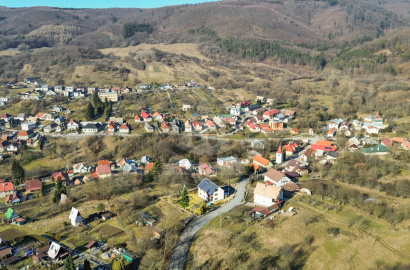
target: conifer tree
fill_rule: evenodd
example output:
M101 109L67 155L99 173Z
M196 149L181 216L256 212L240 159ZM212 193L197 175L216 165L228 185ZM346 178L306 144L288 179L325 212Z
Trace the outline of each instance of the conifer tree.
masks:
M87 120L94 120L95 116L94 109L91 103L89 103L86 111L86 115L85 116Z
M70 253L65 260L64 263L64 270L76 270L76 268L74 264L73 259Z
M21 184L24 180L25 176L25 172L23 167L21 165L17 160L13 160L11 167L11 172L13 183L17 185Z
M180 204L183 208L185 208L189 206L189 198L187 189L185 185L184 184L183 190L181 195Z

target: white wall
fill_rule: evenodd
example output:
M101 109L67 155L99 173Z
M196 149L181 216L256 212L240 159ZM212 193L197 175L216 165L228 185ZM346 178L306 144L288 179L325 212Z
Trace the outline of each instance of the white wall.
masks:
M263 195L254 194L254 203L257 204L269 207L270 206L274 204L274 201L273 203L272 199L262 196Z

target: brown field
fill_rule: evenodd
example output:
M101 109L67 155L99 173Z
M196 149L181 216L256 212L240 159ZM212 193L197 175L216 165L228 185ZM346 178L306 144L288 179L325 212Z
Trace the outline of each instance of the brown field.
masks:
M11 241L17 238L24 237L22 236L28 235L23 231L12 228L9 229L7 229L1 232L0 233L0 238L4 240L5 241Z

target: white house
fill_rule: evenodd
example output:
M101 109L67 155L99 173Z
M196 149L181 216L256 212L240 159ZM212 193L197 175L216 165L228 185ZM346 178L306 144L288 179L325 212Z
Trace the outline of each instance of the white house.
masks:
M274 169L270 169L265 173L264 178L264 180L266 184L277 186L275 187L280 187L290 182L291 180L284 174Z
M73 169L74 173L85 173L89 171L89 167L87 166L83 163L78 163L74 165L73 164Z
M231 156L229 157L217 158L217 164L220 166L229 166L229 165L237 163L237 159L235 157Z
M67 124L67 128L70 132L71 131L79 130L80 126L79 122L75 121L77 120L72 120Z
M89 123L85 125L82 129L84 134L94 134L98 133L98 127L97 125L92 123Z
M283 200L283 190L279 187L274 186L262 183L257 183L257 184L254 190L254 203L260 205L268 207L273 205L277 202Z
M208 179L204 178L198 186L198 196L203 199L210 202L215 202L224 199L224 190L218 186Z
M183 159L178 162L179 166L179 167L183 168L187 170L190 170L192 166L192 163L187 159Z
M77 226L81 224L83 220L83 219L79 212L76 208L72 207L72 209L70 213L69 218L71 222L71 223L73 226Z
M33 129L35 129L37 125L35 123L25 122L23 123L21 123L21 130L27 131Z
M240 108L234 107L233 106L230 110L230 114L232 114L236 116L240 116L241 112Z
M183 104L182 109L184 111L189 111L187 110L191 109L191 105L187 104Z
M55 242L52 242L49 249L47 254L48 256L49 257L54 260L57 256L60 251L61 247L60 245Z
M185 132L192 132L192 126L190 122L188 121L186 121L185 124Z

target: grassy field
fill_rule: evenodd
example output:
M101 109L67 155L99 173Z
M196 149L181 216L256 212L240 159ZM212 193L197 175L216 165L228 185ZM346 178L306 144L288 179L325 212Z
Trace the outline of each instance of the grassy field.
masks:
M410 238L404 223L393 229L387 222L368 216L352 207L346 206L338 207L335 202L328 201L324 202L314 196L308 198L317 200L318 204L313 206L306 203L301 196L293 197L291 202L285 205L284 210L291 206L297 209L295 215L275 214L273 220L266 219L261 221L249 221L248 226L242 217L244 210L250 209L242 206L227 214L223 215L221 228L219 219L215 219L202 230L191 249L189 268L204 267L209 266L211 261L221 261L219 267L223 268L235 259L241 260L241 269L252 269L252 264L270 254L280 253L283 246L287 244L296 245L304 240L307 236L313 236L313 242L309 248L305 243L303 247L309 250L309 254L303 264L303 269L368 269L374 266L377 260L383 260L390 263L409 263L404 254L410 254ZM253 248L244 244L240 245L239 240L247 235L252 235L251 242L258 248ZM341 233L336 236L328 234L328 228L338 228ZM328 205L333 205L335 210L329 210ZM241 252L247 256L240 256Z

